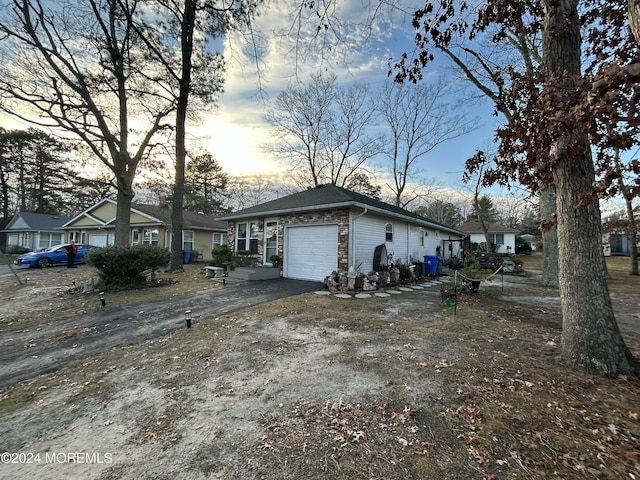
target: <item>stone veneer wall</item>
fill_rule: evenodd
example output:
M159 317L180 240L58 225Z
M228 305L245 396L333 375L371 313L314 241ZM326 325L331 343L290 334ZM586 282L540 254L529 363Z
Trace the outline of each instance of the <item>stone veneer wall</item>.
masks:
M350 216L348 208L333 208L330 209L284 216L278 218L278 229L279 241L278 250L281 255L283 250L284 226L290 226L311 225L334 224L338 225L338 254L337 272L347 272L349 265L349 222ZM328 276L332 272L327 272Z
M331 209L288 215L278 217L278 254L282 256L283 252L284 226L308 225L338 224L338 254L337 272L347 272L349 264L349 208L333 208ZM235 230L236 222L229 222L228 227L228 245L235 250ZM259 238L258 250L261 256L263 249L264 217L258 218ZM331 273L327 271L327 276Z

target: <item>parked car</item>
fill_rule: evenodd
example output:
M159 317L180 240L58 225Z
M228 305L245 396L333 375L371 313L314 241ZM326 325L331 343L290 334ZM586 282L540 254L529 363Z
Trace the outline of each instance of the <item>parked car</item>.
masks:
M41 251L24 254L18 256L14 263L19 266L32 267L49 267L55 265L61 265L67 263L66 245L56 245ZM87 244L76 244L77 252L74 263L84 263L85 256L91 249L100 247Z

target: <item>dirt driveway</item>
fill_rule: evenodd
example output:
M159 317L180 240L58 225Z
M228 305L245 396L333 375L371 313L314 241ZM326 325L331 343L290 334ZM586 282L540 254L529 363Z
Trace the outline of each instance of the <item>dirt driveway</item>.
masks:
M560 335L558 303L554 291L537 287L534 276L483 284L478 295L460 298L456 310L442 306L439 284L385 297L342 299L312 292L263 303L227 313L202 309L193 329L180 328L133 346L112 348L99 355L74 361L59 370L0 390L0 478L160 479L425 479L640 478L640 426L637 402L640 381L637 377L607 380L570 370L559 356ZM31 333L49 327L52 310L64 323L75 317L72 309L104 316L94 297L44 292L27 309L14 303L16 313L34 312L25 322ZM134 294L146 303L160 299L176 305L186 289L196 296L214 287L196 273L191 280ZM627 344L640 356L637 313L639 296L614 292L616 308L630 320L622 326ZM17 336L16 317L0 309L0 339ZM118 309L131 302L131 292L111 293L108 305ZM71 338L42 337L42 341L66 343L91 332L63 329ZM141 313L133 309L128 317L109 320L129 324ZM14 300L27 292L26 287L2 294ZM182 303L175 310L174 322L180 322Z
M16 287L12 298L5 298L0 307L0 320L15 313L16 303L26 307L14 322L15 327L0 332L0 389L41 374L52 372L72 361L98 355L112 348L133 345L164 335L176 329L186 327L185 310L191 310L193 319L192 325L196 325L203 316L220 315L270 301L320 289L319 283L282 279L254 282L235 282L231 279L223 284L200 278L201 287L191 292L175 291L170 298L154 298L149 301L140 301L133 291L129 296L135 303L112 306L112 293L106 292L104 309L97 294L82 294L91 268L81 265L76 271L61 267L46 269L17 270L20 277L25 279L26 285ZM61 316L44 322L29 322L27 317L40 315L37 304L46 298L52 306L56 303L65 310ZM16 285L15 275L0 275L0 285ZM191 275L198 275L199 265L187 265ZM87 300L78 303L76 298L85 296Z

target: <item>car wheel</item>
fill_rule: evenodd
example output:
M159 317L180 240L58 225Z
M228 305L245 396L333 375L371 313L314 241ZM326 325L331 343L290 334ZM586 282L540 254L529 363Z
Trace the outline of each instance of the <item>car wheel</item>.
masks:
M37 266L41 268L51 267L52 265L52 263L50 259L46 258L42 258L37 261Z

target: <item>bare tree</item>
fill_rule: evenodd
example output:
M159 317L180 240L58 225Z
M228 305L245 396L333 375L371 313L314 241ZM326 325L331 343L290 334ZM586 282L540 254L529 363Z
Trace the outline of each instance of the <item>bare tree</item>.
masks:
M370 100L368 87L360 83L344 88L338 86L335 74L327 77L315 73L307 85L301 84L283 91L277 98L272 108L268 110L265 118L273 126L275 141L273 147L274 153L291 164L294 178L300 185L313 186L330 183L340 186L363 184L361 175L354 184L353 176L365 174L367 163L381 148L380 137L373 137L367 133L367 128L372 122L375 112Z
M54 2L35 0L11 0L2 6L0 20L1 44L3 60L0 65L0 91L5 97L0 107L5 112L29 123L49 128L59 128L81 140L103 164L113 172L117 185L117 216L115 230L115 244L127 244L129 240L130 207L134 194L132 186L138 166L151 150L157 133L169 126L164 120L176 109L172 99L166 96L148 63L148 55L141 49L130 19L140 7L137 0L65 0Z
M430 202L428 205L417 208L415 212L430 219L453 228L457 227L463 220L463 216L460 207L454 203L437 199Z
M283 186L279 178L271 176L257 175L253 176L230 177L226 191L227 203L237 210L246 208L275 199L288 193L283 191Z
M250 23L260 0L188 0L181 2L170 0L147 1L154 14L137 20L133 19L135 31L150 52L150 60L158 71L162 73L164 87L175 101L175 175L173 189L172 210L171 271L182 271L182 242L183 212L185 192L185 172L187 153L186 129L189 115L193 118L197 116L195 112L207 107L215 101L216 95L222 91L224 64L222 55L211 51L212 40Z
M415 84L405 84L391 83L386 85L377 97L380 99L376 105L390 132L385 142L384 155L388 158L392 168L393 184L389 186L394 195L393 204L405 208L412 202L421 196L420 189L407 190L411 181L419 177L421 171L416 164L427 156L438 146L448 141L464 135L472 131L477 123L477 119L465 115L447 99L449 90L443 81L432 84L421 83Z

